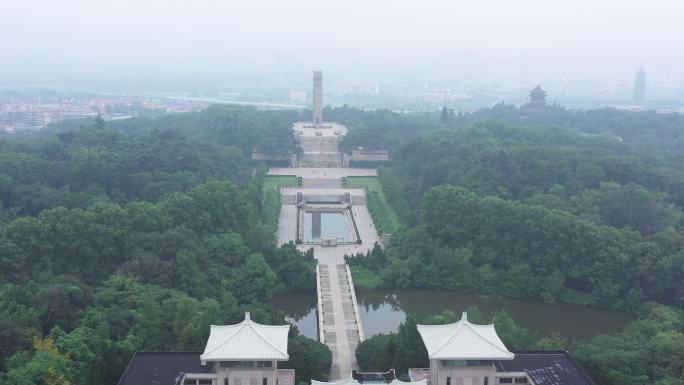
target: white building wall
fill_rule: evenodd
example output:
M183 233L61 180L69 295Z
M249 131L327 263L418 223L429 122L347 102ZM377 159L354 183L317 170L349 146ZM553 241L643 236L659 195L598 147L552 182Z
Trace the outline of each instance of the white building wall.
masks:
M447 385L447 378L450 377L451 381L450 385L484 385L487 377L487 385L495 385L496 368L492 365L486 366L443 366L441 360L430 360L430 385Z
M213 364L216 373L218 377L216 385L226 385L226 379L230 380L229 381L228 385L263 385L263 378L267 378L267 385L276 385L277 379L277 362L274 360L271 368L221 368L218 362Z

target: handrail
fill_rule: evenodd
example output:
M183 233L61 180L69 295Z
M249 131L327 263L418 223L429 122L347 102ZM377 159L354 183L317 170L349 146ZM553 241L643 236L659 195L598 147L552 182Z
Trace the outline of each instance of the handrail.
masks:
M351 273L349 265L345 263L346 272L347 274L351 298L352 300L353 308L355 315L355 319L359 336L359 341L362 342L366 339L364 334L359 312L358 307L356 296Z
M323 311L322 307L323 307L321 287L320 280L320 264L316 263L316 279L318 308L318 320L319 338L319 342L325 344L324 329L323 321L324 319Z

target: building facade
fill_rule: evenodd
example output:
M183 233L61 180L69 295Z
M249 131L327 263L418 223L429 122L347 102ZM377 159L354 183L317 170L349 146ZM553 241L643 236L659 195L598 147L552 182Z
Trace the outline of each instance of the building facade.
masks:
M313 380L311 381L311 385L427 385L427 381L425 380L407 382L397 379L394 369L390 369L388 372L382 373L364 373L353 370L348 378L333 382L324 382Z
M497 334L494 325L479 325L470 323L465 312L458 322L442 325L417 325L418 330L428 354L430 368L411 368L408 373L410 382L399 381L393 369L383 373L362 373L352 370L348 378L335 382L323 382L312 380L312 385L485 385L512 384L549 385L596 385L566 351L546 351L512 352L508 350ZM211 326L210 334L203 352L136 352L117 385L295 385L295 372L291 369L278 369L278 363L289 359L287 348L289 325L276 326L259 324L251 320L250 315L246 312L244 321L235 325Z
M505 360L511 360L515 357L505 346L496 333L493 325L476 325L469 322L467 318L467 313L463 313L462 319L456 323L444 325L418 325L418 330L425 345L430 362L429 378L432 385L494 385L496 381L496 371L495 362Z
M461 320L455 323L440 325L416 325L428 353L430 368L409 368L409 376L412 381L426 380L429 385L485 385L508 384L557 385L595 385L591 379L566 352L523 352L515 353L508 350L497 334L494 325L478 325L469 322L464 311Z
M294 385L294 371L290 369L278 369L278 362L289 360L287 344L290 325L277 326L260 324L251 320L249 313L246 312L244 321L234 325L211 326L210 333L204 352L139 352L133 357L118 385L146 385L157 384L180 385Z

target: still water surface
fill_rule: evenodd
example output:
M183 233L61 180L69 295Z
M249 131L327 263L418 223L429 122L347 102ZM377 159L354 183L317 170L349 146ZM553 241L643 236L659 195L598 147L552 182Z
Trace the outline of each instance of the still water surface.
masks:
M313 220L312 218L313 214L312 212L305 212L304 221L304 229L305 241L319 241L322 239L342 239L347 242L351 240L348 227L347 222L342 212L324 212L320 213L320 236L314 233L312 224Z
M618 331L635 317L627 313L580 306L561 304L547 304L539 302L504 299L457 293L441 290L410 289L406 290L385 290L357 292L359 309L366 337L381 333L395 332L408 313L417 315L436 314L449 310L458 314L470 306L477 306L480 311L486 314L503 309L520 325L544 335L556 331L568 338L588 339L598 334L604 334ZM285 312L289 321L295 324L303 335L317 340L316 293L289 293L273 299L272 304Z

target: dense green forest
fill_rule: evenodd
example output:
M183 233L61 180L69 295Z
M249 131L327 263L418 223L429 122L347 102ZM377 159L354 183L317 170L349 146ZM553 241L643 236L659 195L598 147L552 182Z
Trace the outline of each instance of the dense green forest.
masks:
M290 125L299 116L288 112L260 112L254 109L215 106L199 113L110 123L79 121L66 123L39 133L2 136L0 143L0 331L0 384L115 384L136 350L202 350L211 324L237 323L248 310L258 323L284 323L283 313L263 304L275 293L291 290L315 290L315 261L311 253L303 254L290 245L275 249L271 224L261 222L263 172L254 172L247 158L253 147L269 148L278 139L278 151L292 151ZM297 381L326 378L331 358L328 347L302 336L293 328L290 338L290 360L286 365L297 368Z
M388 200L402 218L405 227L395 234L393 243L380 263L371 262L372 258L353 262L373 267L388 285L400 287L436 287L533 299L584 304L633 311L646 301L653 301L681 308L684 304L684 285L681 278L684 272L684 214L684 168L680 153L656 150L642 145L640 137L648 134L633 135L634 141L618 140L610 133L586 135L573 127L585 123L590 113L581 114L584 120L573 122L563 117L579 115L556 108L550 108L567 127L519 126L488 120L462 127L458 123L469 120L462 115L453 116L454 121L441 126L436 117L422 116L425 129L399 129L402 144L386 142L393 149L392 164L379 172ZM659 124L644 127L643 131L655 130L651 142L673 143L670 138L678 129L684 133L684 118L665 114L662 119L675 125ZM341 119L351 120L344 115L360 115L390 125L403 115L386 111L363 112L341 109ZM630 113L611 110L600 114L597 125L605 124L605 114L613 113L614 132L630 131L621 125L632 125ZM512 109L507 105L473 113L482 118L493 118ZM366 126L350 126L350 136L377 138ZM656 120L660 115L644 113L647 119Z
M195 113L111 122L69 121L41 132L0 135L0 384L114 384L135 350L197 350L203 347L211 323L238 323L247 309L258 322L283 323L283 313L263 304L275 293L291 290L315 290L313 254L301 253L291 246L273 247L273 230L278 198L263 193L264 170L248 161L252 147L271 152L298 151L290 127L305 114L286 111L258 111L251 108L217 106ZM583 112L553 107L530 115L512 106L499 105L470 114L399 113L386 110L366 111L346 107L325 109L326 118L349 126L341 147L346 151L358 147L390 149L392 162L378 171L383 192L400 220L390 247L350 259L357 287L410 287L433 288L553 302L563 302L630 311L639 317L623 331L586 341L567 341L557 335L541 336L519 327L505 313L481 314L471 308L472 321L493 321L511 349L570 349L600 384L681 384L684 373L684 214L684 117L675 114L635 113L609 109ZM395 335L373 337L359 346L360 361L367 369L424 365L415 322L452 322L455 316L447 313L408 320ZM292 330L289 365L297 369L297 380L326 379L330 350Z
M527 113L513 106L501 105L467 114L404 114L387 111L364 111L342 108L333 111L339 120L348 124L350 131L343 144L346 151L359 146L390 149L392 162L378 172L389 202L400 215L403 224L384 253L379 248L365 256L348 258L360 287L435 288L549 302L562 302L630 311L641 316L622 333L589 341L556 341L549 347L549 336L529 336L524 344L509 341L513 349L564 348L578 356L600 384L680 384L684 375L681 352L684 348L683 319L684 293L684 116L651 112L634 113L615 110L570 111L552 105L540 113ZM401 342L405 332L415 336L415 326L409 322L394 336L373 337L357 354L368 354L369 346L386 352L373 351L370 355L397 368L424 365L424 357L410 352L412 343ZM499 315L497 329L508 323Z

